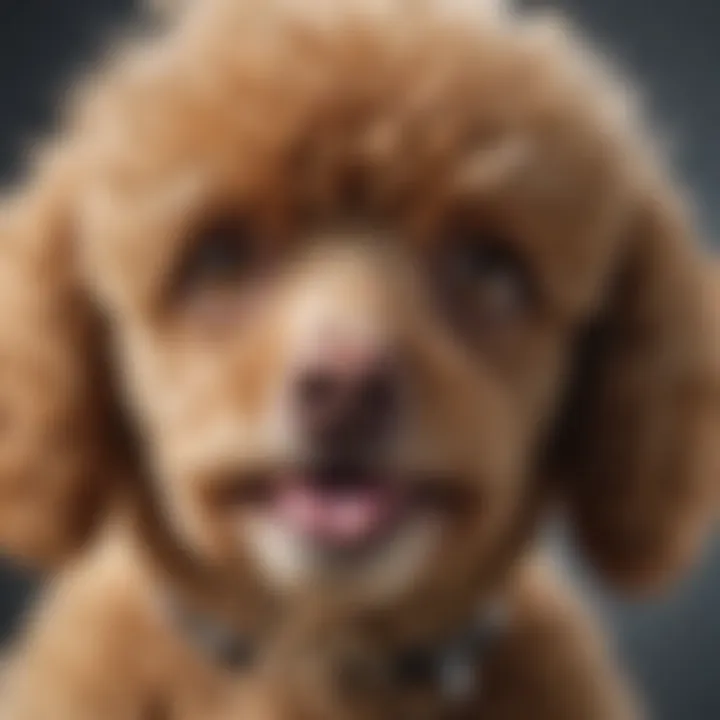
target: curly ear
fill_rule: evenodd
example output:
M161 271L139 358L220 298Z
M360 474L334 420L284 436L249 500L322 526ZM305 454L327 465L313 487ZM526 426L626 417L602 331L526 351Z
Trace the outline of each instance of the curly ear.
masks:
M597 321L588 331L563 423L556 461L580 545L604 575L627 589L648 589L674 576L695 556L708 529L714 521L720 466L720 373L717 312L708 289L710 260L704 256L682 202L672 189L658 183L644 186L632 215L625 254L608 302Z
M29 189L7 201L0 210L0 551L22 561L51 567L79 548L88 536L112 481L114 467L109 454L114 441L110 427L111 408L96 318L80 287L69 225L69 204L72 194L71 179L58 175L34 181Z

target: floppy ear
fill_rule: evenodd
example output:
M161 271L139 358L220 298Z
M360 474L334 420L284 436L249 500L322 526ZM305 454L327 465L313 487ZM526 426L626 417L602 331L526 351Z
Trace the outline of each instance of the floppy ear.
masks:
M720 364L718 360L720 324L708 290L710 260L703 253L681 200L670 188L658 184L642 188L628 227L627 249L608 302L596 323L588 331L563 424L556 462L571 511L571 519L582 548L604 575L626 588L645 589L672 577L696 555L704 536L715 521L720 465Z
M31 182L32 186L0 207L0 551L18 560L49 567L80 548L92 528L112 484L115 470L113 420L98 324L79 282L69 217L73 179L57 174Z

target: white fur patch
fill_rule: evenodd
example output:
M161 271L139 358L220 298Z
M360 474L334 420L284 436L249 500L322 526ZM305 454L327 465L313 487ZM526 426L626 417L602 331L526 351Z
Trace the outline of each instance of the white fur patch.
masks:
M392 598L408 588L420 572L438 543L441 529L438 522L425 517L410 521L391 539L367 556L355 560L349 559L346 563L326 557L321 549L315 548L302 539L295 536L279 524L269 519L255 518L243 525L242 532L255 559L268 581L282 588L295 590L322 584L340 593L349 592L356 598L360 597L375 601Z

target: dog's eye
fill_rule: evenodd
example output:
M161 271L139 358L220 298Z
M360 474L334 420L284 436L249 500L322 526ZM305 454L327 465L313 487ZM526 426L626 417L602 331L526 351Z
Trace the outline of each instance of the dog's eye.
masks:
M179 269L175 290L177 295L187 297L201 291L225 288L243 279L257 268L260 262L260 244L255 232L247 223L233 219L218 221L206 227L194 237L192 245Z
M512 319L528 307L533 292L527 268L513 250L500 238L487 233L463 232L455 236L450 244L448 274L449 288L465 312L472 312L478 320L496 323Z
M241 224L229 223L220 223L205 230L196 241L195 246L186 263L186 281L205 282L209 283L222 282L235 279L251 267L255 259L251 234L248 229Z
M192 242L172 279L169 296L172 306L182 309L184 318L190 318L206 329L219 329L235 326L239 318L247 316L256 301L261 282L266 276L268 247L263 234L256 232L253 224L231 218L213 223L193 235Z

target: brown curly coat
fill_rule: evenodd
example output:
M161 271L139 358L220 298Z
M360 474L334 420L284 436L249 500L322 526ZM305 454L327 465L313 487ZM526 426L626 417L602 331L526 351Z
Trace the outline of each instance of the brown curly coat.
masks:
M167 16L164 29L124 50L88 82L61 137L42 153L34 174L3 207L0 254L0 543L11 555L61 570L16 651L4 696L12 720L429 717L615 720L636 715L588 616L531 548L536 526L550 507L563 506L587 557L607 577L627 588L652 588L687 566L712 523L718 463L718 357L703 253L682 198L649 143L626 92L555 17L514 15L498 2L468 3L458 0L206 0ZM281 592L251 556L252 518L216 503L215 489L268 452L267 414L293 356L294 311L316 290L349 317L363 317L401 345L413 391L412 449L470 482L483 501L452 520L451 531L419 560L418 571L380 603L361 593L401 571L399 561L348 594L338 587ZM512 623L484 665L477 697L458 711L438 692L343 695L333 665L345 643L360 639L378 659L415 640L442 637L484 599L501 593ZM531 279L528 305L497 326L484 326L487 299L463 297L461 313L446 318L442 262L467 216L493 242L508 243ZM264 291L186 288L177 278L205 225L230 209L252 216L265 258L298 257L297 272L264 281ZM262 633L272 662L240 675L229 674L187 644L155 602L165 586L229 622ZM349 210L369 223L357 232L393 239L390 257L373 242L342 256ZM331 251L306 253L307 239L318 236Z

